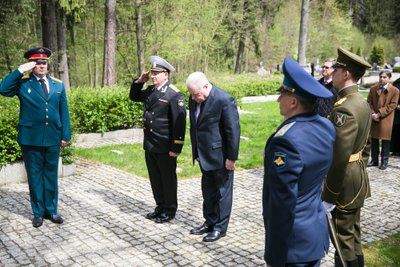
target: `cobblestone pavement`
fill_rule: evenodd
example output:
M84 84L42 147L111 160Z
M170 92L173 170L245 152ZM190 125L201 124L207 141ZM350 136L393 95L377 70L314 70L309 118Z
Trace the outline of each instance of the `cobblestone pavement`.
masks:
M234 186L234 204L227 236L214 243L203 243L200 236L188 235L191 228L202 223L202 199L200 187L200 179L180 180L178 192L179 209L175 219L167 224L157 224L144 218L144 214L155 208L148 180L133 175L111 167L85 160L79 160L77 175L60 179L59 212L65 219L64 225L57 225L46 220L41 228L33 228L31 222L32 217L27 184L15 184L0 188L0 266L166 266L263 266L264 234L261 210L262 169L258 169L236 172ZM384 238L400 231L399 199L400 183L399 171L400 158L390 158L390 168L384 171L374 168L369 169L373 197L368 200L362 214L363 242L368 242ZM323 261L322 266L332 266L332 249Z

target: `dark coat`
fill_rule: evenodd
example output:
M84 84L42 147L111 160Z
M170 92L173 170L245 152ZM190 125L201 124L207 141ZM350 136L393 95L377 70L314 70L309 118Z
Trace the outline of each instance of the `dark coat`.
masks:
M394 112L397 106L399 98L399 90L389 83L386 89L382 93L379 84L372 86L368 95L368 102L373 113L379 112L381 115L379 122L372 121L371 130L371 137L376 139L391 140L392 129L394 117L395 113Z
M170 151L177 153L181 152L184 142L186 126L186 109L184 96L179 90L168 81L163 87L153 91L154 85L150 86L143 90L143 84L134 82L132 83L130 93L130 98L132 101L144 103L144 112L143 116L144 124L144 136L143 149L149 152L160 153L167 153Z
M61 140L67 141L71 139L70 126L70 120L65 89L63 83L59 80L47 75L50 92L47 98L45 96L43 90L38 80L32 73L28 76L24 76L19 70L15 70L1 81L0 86L0 94L9 97L17 96L20 101L20 110L18 128L18 144L23 145L44 147L60 145Z
M282 123L268 141L265 148L264 159L263 213L266 239L265 248L265 261L272 266L285 266L285 263L302 263L317 260L323 258L329 247L328 229L324 210L321 200L322 184L331 164L333 155L333 147L335 139L335 129L329 120L318 115L310 114L303 114L291 118Z
M196 158L199 158L202 169L206 171L216 170L224 168L226 159L234 160L238 159L240 136L240 127L238 111L233 97L219 88L213 85L208 98L204 103L204 107L197 121L195 116L196 102L189 98L190 124L190 130L192 147L193 163Z
M350 210L362 207L365 199L370 195L370 190L368 176L366 167L370 151L370 142L369 135L371 124L371 112L368 104L362 96L358 92L358 85L353 85L338 92L340 100L336 102L331 114L330 118L336 129L336 139L334 149L334 155L332 165L325 180L322 197L325 202L336 204L336 207L341 210Z

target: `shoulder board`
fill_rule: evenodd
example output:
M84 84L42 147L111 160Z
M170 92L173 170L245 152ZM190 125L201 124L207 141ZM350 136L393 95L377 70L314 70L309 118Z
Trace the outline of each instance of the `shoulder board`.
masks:
M52 76L50 76L52 80L62 83L62 81Z
M335 102L334 106L336 107L339 106L347 100L347 97L345 97L341 99L336 102Z
M296 122L295 121L290 123L289 123L282 127L274 136L275 137L283 136Z
M31 77L29 75L25 75L20 78L22 79L27 79Z
M180 92L180 90L176 87L174 85L170 84L169 87L175 91L178 92Z

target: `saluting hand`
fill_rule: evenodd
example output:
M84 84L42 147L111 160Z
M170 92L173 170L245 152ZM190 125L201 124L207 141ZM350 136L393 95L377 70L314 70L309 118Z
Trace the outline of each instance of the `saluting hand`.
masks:
M27 72L31 70L36 66L36 62L34 61L33 61L20 65L18 69L22 72L22 73Z
M149 72L143 72L139 78L138 78L137 82L140 83L144 83L148 81L149 79Z

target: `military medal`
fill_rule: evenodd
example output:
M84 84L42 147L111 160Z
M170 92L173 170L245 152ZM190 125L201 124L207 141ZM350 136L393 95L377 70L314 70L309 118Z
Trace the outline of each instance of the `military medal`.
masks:
M31 93L31 89L29 87L28 91L29 95Z

